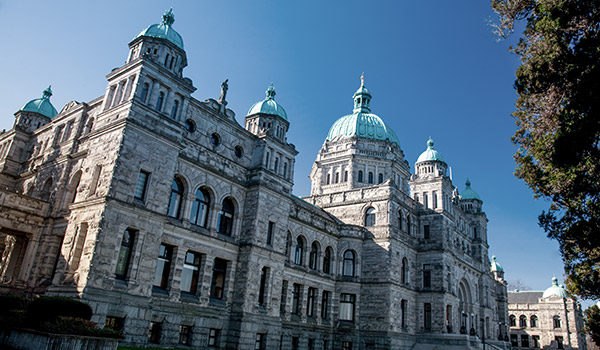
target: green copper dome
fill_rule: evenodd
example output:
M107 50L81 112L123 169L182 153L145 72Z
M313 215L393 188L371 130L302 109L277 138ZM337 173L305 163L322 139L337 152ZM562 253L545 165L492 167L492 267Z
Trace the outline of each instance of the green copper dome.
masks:
M480 195L479 197L478 193L471 189L470 185L472 184L470 182L467 178L465 185L466 185L465 189L461 192L461 199L466 200L470 199L474 199L481 200Z
M361 87L353 94L354 104L354 108L353 113L339 118L331 127L327 136L326 140L330 141L339 136L355 136L372 139L388 141L400 145L397 135L386 125L380 117L370 112L370 105L371 95L364 85L364 74L361 78Z
M33 112L41 114L47 117L52 118L58 114L57 110L54 107L49 100L52 95L52 91L50 86L43 91L43 97L36 99L30 101L21 108L20 111Z
M432 140L430 136L427 142L427 149L418 157L417 162L418 163L426 161L439 161L444 162L444 160L442 154L433 148L434 144L433 138Z
M287 114L282 106L277 103L274 99L276 93L272 83L271 84L266 91L266 98L262 101L255 103L248 111L247 115L259 114L259 113L263 114L276 115L282 118L287 121Z
M567 295L564 288L563 287L558 285L558 281L556 277L553 277L552 282L552 286L546 289L543 294L541 298L556 297L567 298Z
M171 27L174 22L174 16L170 8L162 17L162 22L159 24L155 24L151 25L136 36L135 39L145 36L147 37L160 38L165 39L171 42L181 49L183 50L184 48L182 37Z
M504 272L503 268L497 261L496 256L492 256L491 269L492 272Z

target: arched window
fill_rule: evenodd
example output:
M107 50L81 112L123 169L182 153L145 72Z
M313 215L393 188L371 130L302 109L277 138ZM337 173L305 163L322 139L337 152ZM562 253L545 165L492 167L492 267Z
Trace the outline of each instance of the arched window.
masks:
M331 273L331 269L332 255L332 249L331 247L327 247L324 254L323 263L323 272L329 274Z
M330 184L331 176L330 174L327 174L326 180L326 184L328 185Z
M379 173L378 178L378 182L380 185L383 181L383 174L381 173Z
M274 163L274 167L273 169L275 173L278 173L279 162L279 158L277 157L275 157Z
M339 172L336 172L335 175L335 183L339 183Z
M358 172L358 182L361 183L363 182L363 172L364 171L360 170Z
M160 92L158 97L156 106L156 110L160 112L162 109L164 98L164 93L162 92Z
M531 328L535 328L538 327L538 319L536 315L532 315L530 318L530 326Z
M374 182L374 176L372 172L368 172L368 183L371 184Z
M288 233L286 239L285 253L286 257L289 257L290 251L291 250L292 238L291 234L288 230Z
M348 180L348 171L346 171L348 170L344 171L344 180L342 181L347 182Z
M376 220L375 209L371 207L372 208L368 208L365 215L365 226L374 226L376 222Z
M406 257L405 256L402 260L401 271L401 276L400 276L402 285L403 284L408 284L408 261Z
M53 183L53 181L52 176L45 181L45 182L40 193L40 198L43 200L48 201L50 198L51 190Z
M355 255L353 251L352 250L348 250L344 252L343 257L343 276L348 276L353 277L355 274Z
M234 204L232 199L228 197L224 199L222 203L222 207L221 211L219 215L219 219L218 232L222 234L230 236L232 233L234 213L235 209Z
M409 235L413 233L412 232L410 216L407 216L407 232Z
M296 244L294 252L294 263L297 265L302 265L303 263L303 258L305 243L303 237L299 236L296 241Z
M521 315L519 319L519 327L527 327L527 317L525 315Z
M205 189L199 188L196 192L196 198L192 206L190 217L190 222L193 224L204 227L207 227L208 216L210 204L210 195Z
M403 220L402 213L400 210L398 213L398 220L399 230L402 231L403 229Z
M516 327L516 316L514 315L510 315L509 318L509 323L510 327Z
M315 270L317 270L319 265L318 263L319 253L319 245L317 242L313 242L312 244L310 253L309 258L309 268Z
M67 202L66 204L68 205L75 202L76 199L81 177L82 171L78 170L71 179L70 183L67 189L67 199L66 197Z
M283 167L283 177L287 179L287 162L284 162Z
M148 96L149 85L148 83L144 83L140 96L140 100L144 103L146 102L147 94Z
M167 215L175 218L179 217L181 205L181 200L183 195L184 189L182 182L176 178L173 180L170 198L169 200L168 211Z
M179 101L177 100L176 99L173 103L170 116L172 119L176 119L178 108Z
M553 318L553 328L561 328L561 320L559 316L557 315L556 314Z

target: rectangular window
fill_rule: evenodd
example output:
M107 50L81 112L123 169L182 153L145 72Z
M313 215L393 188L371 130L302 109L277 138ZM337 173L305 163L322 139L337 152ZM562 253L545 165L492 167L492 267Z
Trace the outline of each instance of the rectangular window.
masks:
M532 347L535 348L539 348L540 346L539 339L541 338L537 335L533 335L532 338Z
M148 334L148 338L149 342L156 344L159 344L161 335L162 326L161 322L150 322L150 326Z
M124 327L124 318L120 317L111 316L107 316L105 322L104 328L109 328L118 331L123 331Z
M189 251L188 250L185 257L181 279L181 291L188 293L195 294L197 290L198 281L199 277L199 272L201 260L201 254Z
M331 293L328 291L323 291L322 295L321 312L321 317L324 321L325 320L329 318L329 309L330 297Z
M266 334L264 333L257 333L256 337L255 346L255 350L266 350Z
M270 220L268 224L267 239L266 243L268 246L272 246L273 242L273 237L275 225L275 223L271 221Z
M309 338L308 341L307 346L307 350L314 350L314 340L313 338Z
M191 345L191 334L192 336L191 330L191 326L184 325L180 325L179 334L179 344L187 345Z
M354 321L355 303L356 296L353 294L342 293L340 297L340 312L339 319L345 321Z
M208 346L214 348L218 348L219 346L219 341L220 329L216 329L212 328L209 330L208 345Z
M344 350L352 350L352 342L347 341L343 341L341 345L341 349Z
M300 313L300 307L301 301L300 303L301 292L301 288L302 286L298 284L293 284L293 289L292 294L293 292L292 301L292 314L299 315Z
M424 306L424 329L427 330L431 330L432 323L431 314L431 304L429 303L425 303Z
M438 204L437 191L432 191L432 201L433 209L436 209L438 206Z
M159 250L158 259L153 285L161 289L166 289L168 285L171 263L173 248L174 247L163 244L161 244Z
M423 288L431 288L431 273L430 268L431 268L430 264L424 264L423 267Z
M285 312L287 301L287 295L288 281L285 281L285 279L282 283L281 297L280 304L280 314L284 316Z
M401 300L401 325L402 327L406 327L406 322L407 304L407 300L403 300L405 299Z
M521 347L529 348L529 336L526 334L521 334Z
M121 242L121 246L119 252L115 273L117 279L126 280L133 250L136 233L136 231L131 229L126 229L123 235Z
M150 174L149 172L142 170L140 170L134 194L134 199L142 201L145 199L147 188L148 181Z
M518 335L516 334L510 334L510 340L511 344L513 347L517 347L518 345Z
M310 288L309 286L308 290L307 299L307 316L312 317L314 316L315 298L316 293L316 289L314 288Z
M324 337L323 342L323 350L329 350L328 343L328 339L325 339Z
M266 305L266 298L268 281L270 269L267 267L263 267L262 270L260 279L259 294L258 299L259 305L263 305L262 306Z
M299 350L299 337L292 337L292 350Z
M424 235L424 239L429 239L430 237L430 226L428 225L424 225L423 229Z
M216 299L224 299L224 293L225 281L227 269L227 261L219 258L215 258L213 268L213 273L211 285L211 290L210 297Z
M561 336L555 336L555 340L557 344L557 348L560 349L564 349L563 342L563 337Z

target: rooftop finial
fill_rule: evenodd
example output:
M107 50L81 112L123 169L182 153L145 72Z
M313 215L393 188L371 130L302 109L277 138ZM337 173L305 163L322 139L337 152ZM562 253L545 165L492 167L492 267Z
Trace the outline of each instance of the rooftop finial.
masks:
M48 88L46 88L43 92L43 98L49 99L52 94L53 94L51 89L51 85L49 85Z
M469 179L467 177L466 184L465 182L466 187L470 187L471 183Z
M171 8L163 14L162 19L162 23L163 25L172 26L172 25L174 22L174 16L172 10L172 8Z
M273 84L272 82L266 91L266 95L268 99L273 99L276 94Z
M434 141L431 137L430 135L427 142L427 145L428 149L432 149L434 145Z
M364 87L364 71L361 75L361 87Z

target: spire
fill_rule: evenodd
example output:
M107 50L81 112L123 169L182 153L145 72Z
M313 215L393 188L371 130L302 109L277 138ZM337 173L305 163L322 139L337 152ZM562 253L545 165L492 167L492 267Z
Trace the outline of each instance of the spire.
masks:
M354 113L364 112L369 113L370 111L370 100L372 96L364 85L364 71L361 75L361 87L357 90L353 96L354 100Z
M365 87L364 86L364 71L361 75L361 88Z
M469 179L467 178L465 183L466 187L466 188L470 188L471 183Z
M172 25L174 22L174 16L172 10L172 8L171 8L163 14L162 19L162 24L166 26L172 26Z
M272 82L266 91L266 95L267 99L274 99L274 97L276 94L273 84Z
M53 94L51 89L51 85L50 85L44 90L43 91L43 97L41 98L49 99L52 95Z

